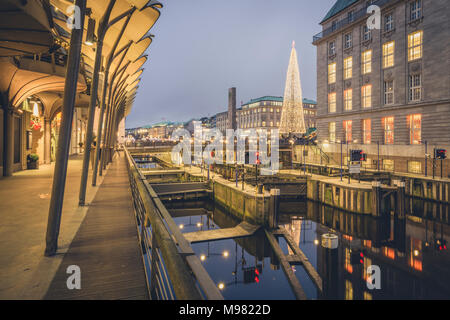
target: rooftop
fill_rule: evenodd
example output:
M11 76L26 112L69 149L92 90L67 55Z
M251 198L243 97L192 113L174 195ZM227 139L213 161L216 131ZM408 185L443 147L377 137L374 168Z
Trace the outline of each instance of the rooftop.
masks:
M330 10L321 22L322 23L338 14L350 6L359 1L360 0L338 0Z
M269 96L265 96L259 98L253 99L248 102L244 104L242 104L242 106L246 106L251 104L261 102L268 101L283 102L283 97ZM315 105L318 103L315 101L310 99L304 98L303 101L304 104L311 104Z

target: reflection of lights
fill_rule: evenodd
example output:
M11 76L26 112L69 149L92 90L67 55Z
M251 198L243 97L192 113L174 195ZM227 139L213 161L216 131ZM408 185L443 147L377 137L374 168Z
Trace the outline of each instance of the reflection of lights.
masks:
M314 242L315 245L319 245L320 241L317 239L315 239Z
M184 229L184 225L182 224L180 224L179 227L180 229Z
M229 252L228 251L224 251L223 254L223 255L226 259L229 255Z
M201 261L205 261L206 259L206 257L203 253L201 256L200 254L200 259Z
M197 227L200 227L198 228L202 227L203 224L200 222L198 222L197 225Z
M218 288L221 290L223 290L225 288L225 284L222 282L218 284Z
M419 250L414 250L414 252L413 252L415 257L419 256L420 253Z

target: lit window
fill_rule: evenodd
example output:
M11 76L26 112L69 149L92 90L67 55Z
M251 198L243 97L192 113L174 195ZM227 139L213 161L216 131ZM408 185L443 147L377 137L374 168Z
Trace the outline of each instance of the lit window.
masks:
M336 122L330 122L329 125L329 137L331 143L332 141L332 143L336 141Z
M366 74L371 73L372 69L372 50L368 50L362 53L362 74Z
M336 63L330 63L328 67L328 83L331 84L335 83L336 81Z
M348 89L344 91L344 107L345 111L349 111L352 110L352 89Z
M345 257L344 266L347 272L351 274L352 272L353 274L353 267L351 263L351 252L349 248L345 248Z
M409 101L416 102L421 100L422 93L422 81L420 73L419 75L413 75L409 76Z
M345 300L353 300L353 288L352 283L348 280L346 280L345 283Z
M352 78L352 71L353 61L352 57L347 57L349 58L344 59L344 79L348 79Z
M363 143L366 144L371 144L371 119L364 119L362 124L363 128Z
M368 276L367 271L370 266L372 266L372 260L370 258L364 257L364 267L362 273L363 271L363 276L362 274L363 279L367 281L368 280Z
M372 296L373 295L367 292L364 292L364 300L371 301L369 300L373 300Z
M386 15L384 21L385 22L384 27L385 32L388 32L393 30L394 28L394 18L392 13Z
M394 144L394 117L385 117L387 118L383 118L384 134L384 141L386 145Z
M422 124L421 126L422 119L422 115L420 114L413 114L415 115L410 115L407 117L408 125L410 132L410 144L417 145L421 144L421 130Z
M335 92L328 94L328 103L329 113L335 113L336 111L336 94Z
M266 122L264 120L262 123L263 128L264 127L266 127Z
M352 142L352 120L346 120L348 121L343 121L343 125L345 137L345 141L348 143Z
M408 161L408 173L418 174L422 174L422 166L421 162L417 161Z
M410 20L413 21L421 18L422 16L422 1L420 0L415 0L410 3Z
M344 45L345 49L348 49L352 47L352 35L353 34L349 33L344 36Z
M362 87L362 107L365 108L371 108L372 106L372 85L366 85Z
M387 159L383 159L382 162L384 172L385 171L394 171L395 164L394 160Z
M415 60L423 58L422 57L423 35L423 31L418 31L408 35L408 60L411 61Z
M395 46L395 42L393 41L386 43L383 46L383 67L386 68L393 67L394 65L394 58Z
M394 82L392 81L385 81L384 84L384 104L386 105L390 105L394 103Z

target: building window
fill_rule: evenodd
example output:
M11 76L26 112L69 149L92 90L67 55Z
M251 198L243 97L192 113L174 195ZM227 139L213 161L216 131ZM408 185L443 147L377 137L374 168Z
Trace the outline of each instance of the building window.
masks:
M365 25L363 28L363 41L367 41L371 39L371 30Z
M347 15L348 23L350 23L354 21L354 13L355 12L352 11L348 12L348 17Z
M418 161L408 161L408 173L419 174L423 173L422 172L422 163Z
M336 94L335 92L328 94L328 103L329 113L335 113L336 111Z
M418 31L408 35L408 60L411 61L415 60L423 58L422 57L423 35L423 31Z
M331 26L333 32L334 31L335 31L337 27L337 22L335 21L332 22L332 28Z
M387 68L392 67L394 66L395 48L395 41L390 41L392 42L385 43L383 46L383 68Z
M371 108L372 106L372 85L366 85L362 87L362 107L365 108Z
M372 50L368 50L362 53L362 74L366 74L371 73L372 69Z
M387 118L383 118L384 132L384 142L387 146L388 145L394 144L394 117L385 117Z
M353 288L352 283L348 280L346 280L345 283L345 300L353 300Z
M421 76L420 74L418 75L413 75L409 76L409 101L414 102L420 101L421 99L422 93L421 95L422 89L422 85Z
M330 63L328 67L328 83L331 84L335 83L336 81L336 63Z
M344 40L344 48L347 49L351 48L352 46L352 34L350 33L346 34L345 33Z
M346 120L348 121L343 121L343 125L345 138L346 143L351 143L352 141L352 120Z
M344 91L344 109L345 111L349 111L352 110L352 89L348 89Z
M334 143L336 140L336 122L330 122L329 125L329 136L330 142Z
M362 124L363 130L363 143L366 144L371 144L371 119L364 119Z
M414 145L418 145L421 144L422 137L421 136L421 130L422 124L421 126L422 120L422 115L420 114L415 114L413 115L409 115L407 118L408 125L410 132L410 144Z
M344 79L348 79L352 78L352 71L353 61L352 57L348 57L344 59Z
M382 166L384 171L394 171L395 165L395 164L394 160L387 159L383 159L382 162Z
M384 28L385 32L388 32L393 30L394 28L394 17L392 13L388 14L387 14L384 19Z
M394 81L385 81L384 84L384 104L386 105L390 105L394 104Z
M422 16L422 1L420 0L415 0L410 3L410 20L413 21L421 18Z

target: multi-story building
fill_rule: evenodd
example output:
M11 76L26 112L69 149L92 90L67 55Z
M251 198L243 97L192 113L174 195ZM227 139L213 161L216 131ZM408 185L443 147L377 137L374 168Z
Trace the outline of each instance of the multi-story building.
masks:
M272 129L278 128L280 126L280 122L283 104L283 97L266 96L260 98L254 99L242 105L237 111L237 127L241 129L259 128ZM304 114L306 127L315 127L316 106L316 102L308 99L303 99Z
M450 144L450 47L449 2L445 0L380 0L376 1L354 0L338 0L321 23L323 31L314 37L313 43L317 48L317 77L318 99L317 116L318 140L323 143L324 151L340 158L338 142L352 143L352 148L360 148L369 153L370 163L375 166L379 164L387 170L415 173L424 173L426 167L431 168L431 159L425 167L426 154L433 155L433 148L448 148ZM381 8L380 29L370 30L367 26L368 17L367 8L373 4ZM449 163L444 161L445 176L449 174Z
M223 135L226 131L228 126L228 111L224 112L216 114L216 128L220 130L222 133Z

